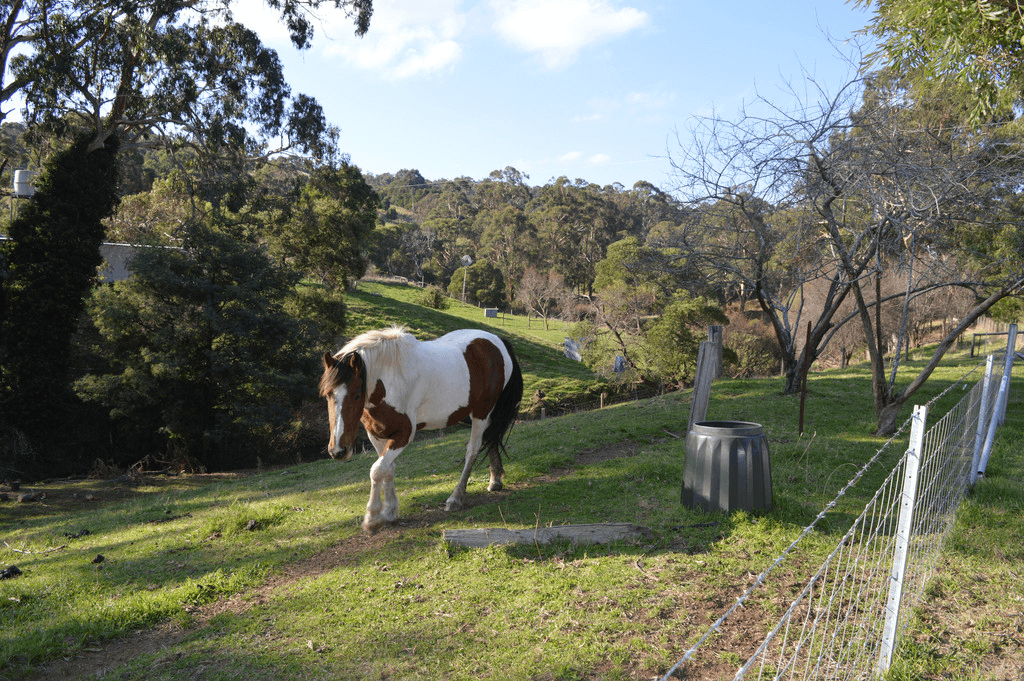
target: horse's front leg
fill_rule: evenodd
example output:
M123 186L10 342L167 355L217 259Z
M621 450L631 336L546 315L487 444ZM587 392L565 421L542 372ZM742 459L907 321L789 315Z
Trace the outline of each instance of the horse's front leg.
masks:
M462 510L466 493L466 489L473 465L476 460L481 446L482 436L487 422L473 418L470 437L467 448L464 467L459 481L453 492L446 502L445 508L446 512Z
M396 522L398 517L398 502L394 484L395 460L405 447L394 447L394 441L377 438L371 435L370 440L378 453L378 458L371 467L370 474L371 485L370 494L362 527L368 533L374 533L384 525Z

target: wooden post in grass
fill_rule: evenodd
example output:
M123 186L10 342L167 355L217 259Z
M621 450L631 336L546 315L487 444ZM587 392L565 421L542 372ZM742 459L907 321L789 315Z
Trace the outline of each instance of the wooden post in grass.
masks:
M708 341L714 354L714 379L720 378L723 374L723 325L710 325L708 328Z
M706 416L712 382L720 371L719 359L721 355L716 352L715 344L710 341L701 341L699 345L696 374L691 402L687 432L691 431L695 423L705 420Z
M802 435L804 428L804 424L805 404L807 388L807 374L809 369L810 349L812 326L810 321L807 322L807 339L804 348L804 361L801 370L801 388L799 412L798 434Z

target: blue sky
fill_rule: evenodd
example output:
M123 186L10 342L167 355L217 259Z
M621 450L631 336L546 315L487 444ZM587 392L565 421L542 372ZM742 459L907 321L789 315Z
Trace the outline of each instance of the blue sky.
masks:
M429 180L462 176L480 179L509 165L529 175L529 184L541 185L562 175L604 185L617 182L629 187L641 179L663 187L672 171L666 155L676 144L674 130L684 130L691 117L716 113L730 118L759 95L786 106L788 81L802 91L807 73L834 91L852 74L841 55L842 44L869 21L869 13L839 0L808 0L724 2L665 0L377 0L369 33L360 40L344 17L324 11L312 49L298 53L258 0L245 0L235 17L259 32L265 43L278 49L293 90L317 97L331 122L341 128L341 147L362 170L377 174L415 167Z

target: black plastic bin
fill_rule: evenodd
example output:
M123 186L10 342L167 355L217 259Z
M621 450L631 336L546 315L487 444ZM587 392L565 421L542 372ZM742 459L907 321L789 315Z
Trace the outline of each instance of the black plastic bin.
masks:
M739 421L702 421L696 423L686 436L686 457L682 495L683 506L706 511L770 510L772 506L772 487L768 441L761 424Z

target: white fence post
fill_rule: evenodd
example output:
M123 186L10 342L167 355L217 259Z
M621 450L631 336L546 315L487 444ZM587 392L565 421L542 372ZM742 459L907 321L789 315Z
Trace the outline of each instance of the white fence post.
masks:
M994 355L989 355L986 360L986 367L983 379L982 394L979 407L974 450L970 475L970 484L972 488L978 478L983 447L988 426L987 418L992 400L993 386L992 377L994 366Z
M886 613L877 672L882 676L889 669L895 647L900 606L906 569L918 483L920 465L923 448L927 415L927 406L915 406L909 445L906 457L906 463L896 533L892 572L890 576Z
M1010 324L1008 331L1007 353L1004 366L1004 375L1011 378L1013 364L1015 359L1016 349L1017 324ZM999 413L999 426L1005 424L1005 418L1008 401L1008 396L1009 382L1007 382L1007 394L1003 400L1001 409Z
M1015 346L1017 328L1014 323L1010 327L1008 338L1009 338L1003 373L991 418L987 424L987 433L977 466L976 477L984 477L998 426L1002 424L1007 403L1013 363L1015 353L1015 349L1011 349L1010 340Z

